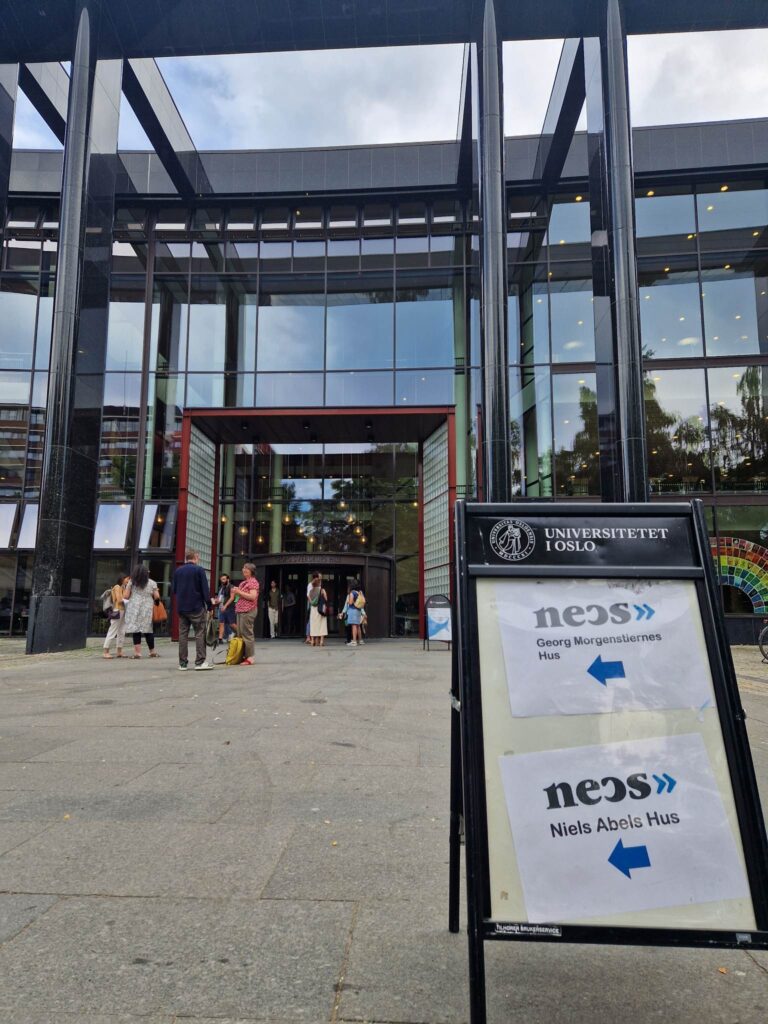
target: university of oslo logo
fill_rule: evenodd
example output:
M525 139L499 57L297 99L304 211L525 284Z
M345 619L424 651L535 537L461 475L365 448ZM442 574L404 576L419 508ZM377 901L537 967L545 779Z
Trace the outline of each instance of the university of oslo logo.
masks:
M535 546L535 534L529 525L521 521L513 519L504 519L496 523L490 534L490 545L495 554L507 561L515 562L527 558L532 552Z

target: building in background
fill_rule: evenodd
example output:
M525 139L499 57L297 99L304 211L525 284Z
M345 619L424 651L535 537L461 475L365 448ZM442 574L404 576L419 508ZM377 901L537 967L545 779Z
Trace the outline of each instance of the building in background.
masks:
M325 572L333 604L342 604L348 578L362 575L369 592L374 635L419 635L424 596L450 591L450 509L456 497L496 497L494 473L513 499L618 500L631 423L642 423L643 478L650 500L704 500L731 638L752 641L768 597L768 120L635 129L632 206L622 221L615 138L602 117L618 106L608 67L612 0L593 38L567 40L543 136L507 139L499 153L501 234L493 222L493 137L489 139L488 24L481 24L467 62L460 139L438 143L261 152L197 153L168 106L157 66L128 33L88 57L82 26L69 2L70 38L39 47L19 30L0 53L0 109L0 208L4 209L0 303L0 634L26 634L33 607L50 623L29 649L59 646L105 626L98 595L137 560L145 560L168 602L172 569L192 542L215 575L254 560L262 578L302 597L311 568ZM79 117L93 143L78 164L75 139L61 152L9 152L17 82L59 128ZM97 116L99 104L123 88L157 151L116 153L116 120ZM61 65L26 62L62 59L67 51L92 87L85 111L67 99L69 79ZM642 410L622 410L632 359L632 316L637 320ZM589 67L602 56L603 86L597 98L589 96ZM586 98L589 131L573 133ZM627 260L615 242L632 227ZM40 564L57 566L48 592Z

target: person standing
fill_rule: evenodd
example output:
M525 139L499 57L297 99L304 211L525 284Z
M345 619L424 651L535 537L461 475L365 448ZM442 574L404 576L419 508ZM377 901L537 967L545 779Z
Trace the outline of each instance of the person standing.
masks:
M246 563L243 567L243 582L238 586L232 588L232 594L238 598L236 607L238 632L244 643L246 655L240 665L252 665L254 652L254 625L257 613L259 593L259 583L255 576L256 566L251 563Z
M277 634L281 605L282 596L278 588L276 581L272 580L270 584L270 588L267 595L267 607L270 631L270 638L275 639Z
M125 632L133 637L134 650L133 659L141 659L141 639L143 635L149 651L149 657L154 658L159 656L154 647L153 607L160 602L160 594L156 582L150 578L147 567L140 563L134 569L124 593L124 599L127 603L125 618Z
M233 631L235 623L235 610L233 606L233 599L231 581L228 574L222 573L220 576L218 593L214 601L218 609L218 635L219 643L228 640Z
M351 640L348 645L353 646L357 646L362 645L362 636L361 627L363 612L365 605L365 599L362 590L358 581L355 581L349 591L345 602L344 611L346 612L347 622L351 628L352 632Z
M323 647L328 633L327 614L327 592L322 588L320 576L313 581L317 585L312 587L309 593L310 617L310 642L312 646Z
M185 551L185 563L175 571L172 583L172 592L176 599L177 611L179 619L179 642L178 646L179 670L184 671L188 670L188 642L190 625L193 629L196 649L195 670L211 670L213 666L206 661L205 638L205 631L208 614L212 607L208 579L204 570L199 565L199 553L191 548Z
M288 584L283 600L283 631L285 635L293 636L295 629L296 597L292 587Z
M122 651L125 635L125 615L126 607L124 597L124 589L130 578L125 574L120 574L110 593L112 607L111 609L110 622L103 646L103 658L112 659L110 648L113 638L116 643L116 658L124 658Z

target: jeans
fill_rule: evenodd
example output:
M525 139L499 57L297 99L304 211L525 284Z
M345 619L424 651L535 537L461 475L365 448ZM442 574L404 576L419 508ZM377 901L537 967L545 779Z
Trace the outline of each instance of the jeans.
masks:
M179 612L179 640L178 651L180 663L186 663L188 659L188 641L190 625L193 627L196 651L195 665L201 665L206 661L205 640L206 610L203 609L195 613L191 614Z
M268 614L270 629L270 634L271 638L276 638L279 616L279 610L275 608L269 607L268 610Z
M237 620L238 632L244 643L246 658L252 659L254 652L254 626L257 613L256 608L254 610L237 614Z

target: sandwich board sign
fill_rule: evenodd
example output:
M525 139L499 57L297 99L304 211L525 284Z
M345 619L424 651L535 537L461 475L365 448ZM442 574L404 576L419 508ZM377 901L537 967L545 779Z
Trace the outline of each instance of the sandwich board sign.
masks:
M726 636L700 503L626 505L569 503L489 505L456 503L456 576L461 762L467 864L471 1024L485 1022L484 941L500 939L768 949L768 848L740 701Z
M428 597L425 603L426 626L424 644L429 651L430 643L436 641L441 641L450 645L452 641L452 619L450 599L446 595L439 594Z

